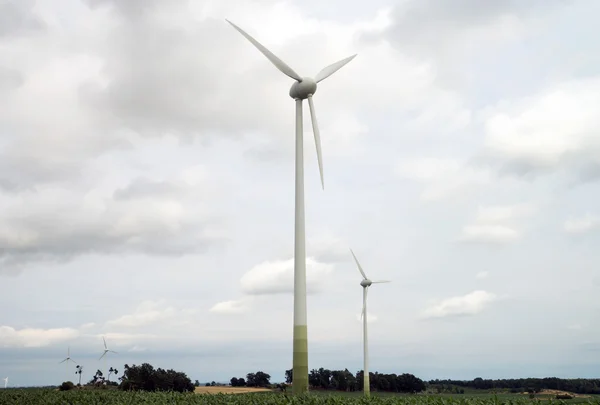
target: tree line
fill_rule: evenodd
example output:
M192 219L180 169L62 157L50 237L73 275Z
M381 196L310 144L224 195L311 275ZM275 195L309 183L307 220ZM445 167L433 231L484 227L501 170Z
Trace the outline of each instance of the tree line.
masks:
M483 379L479 377L472 380L450 380L452 379L441 380L437 379L428 381L429 385L437 387L441 387L442 391L452 390L452 387L457 387L488 390L506 390L513 393L522 392L538 393L543 389L559 390L582 394L600 394L600 379L584 379L580 378L574 379L563 379L554 377L544 378L499 379L494 380L490 379Z
M110 380L111 374L117 376L119 371L112 367L108 370L108 374L105 378L101 370L97 370L93 377L85 386L106 388L111 386L122 390L133 391L164 391L193 392L195 387L191 380L185 373L176 371L172 369L167 370L160 368L156 369L148 363L144 363L138 366L125 364L122 376L118 378L119 382ZM61 390L70 390L77 387L70 381L64 381L59 388ZM81 386L81 377L83 369L81 366L77 366L77 370L74 374L78 375L79 383L77 386Z
M323 368L311 370L309 374L309 384L311 389L347 391L362 391L364 374L362 370L353 375L348 369L340 370L331 370ZM423 392L426 388L425 382L411 374L384 374L376 372L369 372L371 390L376 391L411 393ZM234 377L229 381L231 386L267 387L271 386L269 374L260 371L255 373L250 373L246 375L246 379ZM285 370L285 380L286 384L291 384L293 379L293 369ZM283 390L287 389L284 383L277 386Z

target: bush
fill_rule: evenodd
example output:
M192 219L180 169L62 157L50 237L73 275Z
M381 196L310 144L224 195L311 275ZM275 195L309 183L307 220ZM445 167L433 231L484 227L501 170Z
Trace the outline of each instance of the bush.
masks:
M59 386L59 390L61 391L65 391L75 389L75 386L73 382L69 381L65 381Z

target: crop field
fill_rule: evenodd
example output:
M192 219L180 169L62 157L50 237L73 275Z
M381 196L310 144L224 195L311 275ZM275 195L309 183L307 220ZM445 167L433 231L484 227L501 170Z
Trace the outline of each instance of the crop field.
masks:
M372 397L367 399L358 394L348 395L333 393L310 394L304 397L292 397L284 394L271 392L255 393L242 393L234 395L219 393L188 394L172 393L128 392L116 390L84 390L62 391L47 389L8 389L0 391L0 405L132 405L143 404L147 405L158 404L180 405L195 404L218 405L281 405L285 404L328 405L342 404L355 405L365 405L369 404L388 405L500 405L564 404L583 403L593 405L600 405L600 398L596 397L580 398L574 398L570 400L542 399L536 399L532 400L526 397L517 395L492 397L475 397L463 396L459 398L443 395L430 396L420 395L397 395L391 394L379 395L375 392Z

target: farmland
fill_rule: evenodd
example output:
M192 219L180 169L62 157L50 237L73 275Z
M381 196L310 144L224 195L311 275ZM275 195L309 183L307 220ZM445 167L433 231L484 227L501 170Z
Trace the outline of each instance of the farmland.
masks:
M600 398L596 396L566 400L557 400L549 396L541 396L534 400L522 395L509 394L494 396L489 394L475 396L428 395L373 394L369 400L358 393L347 394L319 392L312 393L305 397L293 397L273 392L240 393L235 395L229 395L222 393L205 392L201 393L145 392L131 392L107 389L62 391L50 389L33 389L12 389L0 390L0 405L13 405L17 404L36 405L75 405L100 404L104 405L141 404L150 405L154 404L185 405L189 404L224 405L250 404L261 405L297 404L323 405L346 404L350 405L367 404L390 405L398 404L409 405L522 405L535 403L552 404L567 404L582 403L600 405Z

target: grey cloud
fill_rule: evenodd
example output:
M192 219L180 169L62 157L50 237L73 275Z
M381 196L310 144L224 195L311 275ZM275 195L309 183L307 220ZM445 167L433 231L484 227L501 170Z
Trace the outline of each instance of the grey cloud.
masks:
M0 3L0 38L14 36L42 30L45 28L45 23L41 20L33 13L32 9L35 4L34 0L2 0Z
M110 82L106 88L87 86L82 92L82 99L90 106L98 110L101 123L116 128L122 127L131 129L145 136L156 136L169 133L185 138L205 137L216 132L226 134L243 130L248 132L265 130L269 132L286 129L285 117L294 111L278 103L264 102L273 98L275 85L280 94L282 79L271 65L224 21L209 19L203 21L181 20L171 24L150 18L121 22L109 35L107 41L113 44L103 56L105 61L103 73ZM268 71L275 82L265 81L258 92L252 77ZM240 68L241 57L250 64L247 69ZM265 113L281 119L264 120ZM232 80L243 74L248 80ZM250 68L253 63L259 66L259 70ZM255 59L244 58L251 53Z
M218 217L213 216L185 190L177 195L166 195L154 194L151 201L128 200L123 198L108 199L86 196L85 193L70 192L64 195L54 190L46 192L30 192L29 198L36 198L38 202L24 206L18 203L21 194L5 201L4 209L0 216L0 261L2 272L22 263L44 260L67 261L77 256L92 253L114 254L135 253L169 256L199 253L224 240L223 230L225 225ZM129 190L135 190L135 183ZM120 193L127 195L127 190Z
M167 196L172 197L184 191L182 187L172 182L164 181L155 181L145 178L136 178L126 187L119 189L114 192L114 198L118 200L125 200L150 197L165 197Z
M526 16L536 12L548 8L557 3L564 3L560 0L541 0L526 2L511 0L499 2L484 2L476 0L461 0L449 2L443 2L432 0L412 0L397 6L393 14L393 25L387 29L386 36L402 49L417 53L441 52L446 47L461 38L461 34L471 29L484 26L493 22L506 15Z
M161 2L164 5L169 3L157 1L159 0L129 0L125 1L107 0L83 0L93 9L106 5L111 6L128 18L137 18L142 16L145 12L154 10Z
M15 89L22 85L24 81L23 77L21 73L15 70L0 66L0 94L4 94L7 92Z

